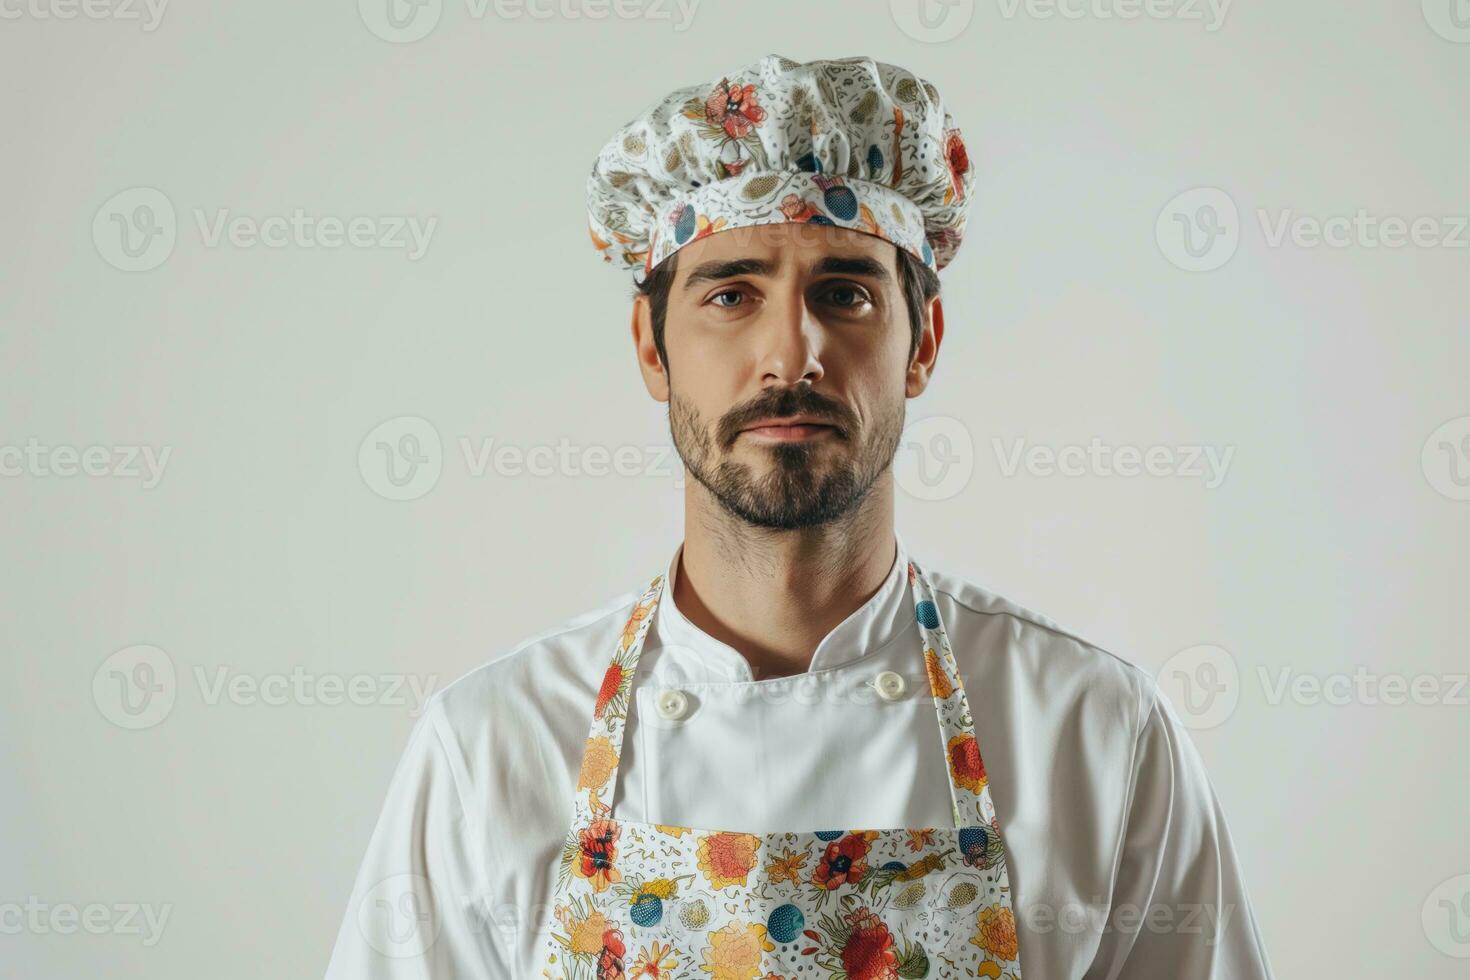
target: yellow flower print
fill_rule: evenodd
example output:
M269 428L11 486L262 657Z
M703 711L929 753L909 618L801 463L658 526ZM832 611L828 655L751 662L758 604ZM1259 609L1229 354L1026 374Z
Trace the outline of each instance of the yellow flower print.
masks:
M628 977L632 980L636 978L649 978L649 980L663 980L672 976L678 966L677 959L671 955L673 951L671 945L655 942L641 950Z
M771 882L788 881L794 884L800 884L802 869L808 859L809 854L787 850L785 854L772 860L766 867L766 874Z
M636 606L626 623L621 638L621 649L625 650L630 647L641 623L645 619L651 614L656 602L651 600L644 604ZM657 576L649 588L655 587L662 576Z
M749 872L756 866L759 838L749 834L729 832L708 834L700 840L698 851L698 866L715 889L722 889L731 885L747 883Z
M574 954L593 954L600 953L603 947L603 937L609 925L605 916L602 912L593 911L580 920L573 918L570 909L562 908L558 910L558 916L568 930L568 948Z
M980 909L978 914L977 933L968 941L981 949L1003 961L1015 960L1018 956L1018 942L1013 911L1009 908L996 904Z
M925 662L926 670L933 695L942 700L951 696L953 689L934 649L925 649Z
M912 851L917 852L921 851L926 847L935 845L935 830L929 829L908 829L909 839L909 846Z
M608 738L603 735L587 740L578 782L578 789L599 789L607 783L618 763L618 757Z
M736 920L710 935L711 945L704 950L705 963L700 969L711 974L711 980L755 980L761 970L762 953L776 948L767 938L765 926L757 924L742 924Z
M656 830L661 833L676 838L681 838L689 833L691 828L687 827L664 825L655 825Z

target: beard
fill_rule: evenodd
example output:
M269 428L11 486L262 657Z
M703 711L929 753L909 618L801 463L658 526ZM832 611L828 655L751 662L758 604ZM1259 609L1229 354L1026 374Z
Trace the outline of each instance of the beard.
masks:
M903 429L905 407L903 399L875 421L870 431L863 431L847 406L814 391L806 381L789 388L771 389L726 413L712 426L706 426L695 408L671 392L669 406L670 427L676 450L692 476L707 489L728 513L752 526L776 530L801 529L831 523L854 511L895 457ZM770 456L770 469L760 474L751 465L726 458L743 428L765 417L787 417L806 414L835 428L832 439L764 445L758 450Z

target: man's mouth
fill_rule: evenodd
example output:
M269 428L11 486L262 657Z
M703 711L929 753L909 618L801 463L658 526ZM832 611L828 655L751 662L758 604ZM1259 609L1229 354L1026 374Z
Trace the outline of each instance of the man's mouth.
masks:
M758 439L776 442L799 442L815 440L839 434L836 426L818 419L801 416L796 417L765 419L743 429L741 434L753 436Z

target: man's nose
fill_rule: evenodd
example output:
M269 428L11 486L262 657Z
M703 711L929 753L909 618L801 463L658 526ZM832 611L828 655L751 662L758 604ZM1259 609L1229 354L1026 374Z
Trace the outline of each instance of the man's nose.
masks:
M797 284L789 284L773 290L768 297L761 330L762 343L761 366L763 384L789 385L805 380L815 383L824 375L821 360L822 325L809 308L804 288Z

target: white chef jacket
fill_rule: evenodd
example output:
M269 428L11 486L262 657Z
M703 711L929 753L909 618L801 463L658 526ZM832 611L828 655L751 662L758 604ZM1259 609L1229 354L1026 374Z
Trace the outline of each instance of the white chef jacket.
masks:
M925 567L965 685L1006 847L1024 975L1035 980L1266 980L1270 971L1222 812L1191 740L1149 674L1039 616L959 578ZM572 797L596 696L618 637L647 580L635 574L627 594L530 639L436 693L426 704L390 784L327 969L328 980L531 980L540 976L556 869L572 818ZM619 819L744 832L953 826L946 762L922 659L902 537L895 534L896 561L880 590L822 639L805 674L755 681L742 654L696 627L677 609L673 592L682 546L675 551L634 682L613 815ZM686 694L684 716L669 720L656 709L658 691L671 686ZM896 700L878 696L871 682L884 670L905 678Z

